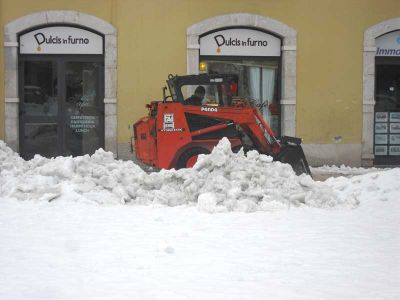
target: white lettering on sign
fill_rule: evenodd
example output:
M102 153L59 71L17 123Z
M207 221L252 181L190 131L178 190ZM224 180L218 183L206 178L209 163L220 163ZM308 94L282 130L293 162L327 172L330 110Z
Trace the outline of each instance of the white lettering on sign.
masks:
M35 30L24 34L20 36L20 53L23 54L103 54L103 37L90 31L75 27L61 26L53 26Z
M70 116L70 122L69 126L74 132L79 133L87 133L91 131L89 130L96 128L97 123L98 121L98 117L94 116L75 115L71 115L73 116Z
M400 56L400 31L395 31L388 33L377 38L376 39L376 45L377 49L376 52L376 56Z
M183 128L171 128L167 129L161 129L161 132L182 132L183 130Z
M208 112L218 112L218 109L217 108L209 107L201 107L201 111Z
M267 33L261 31L241 28L239 29L226 29L211 33L200 38L200 55L237 56L281 56L281 41L279 38Z

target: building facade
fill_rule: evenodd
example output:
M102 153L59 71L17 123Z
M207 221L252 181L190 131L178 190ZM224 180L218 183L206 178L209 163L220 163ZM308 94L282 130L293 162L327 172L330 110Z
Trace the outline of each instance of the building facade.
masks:
M226 73L235 75L238 95L253 99L267 121L277 134L302 137L305 154L312 165L333 164L346 164L356 166L400 165L400 1L343 1L318 0L281 1L265 0L243 1L226 0L216 1L179 0L175 1L105 0L77 1L22 1L0 0L1 49L0 64L0 138L28 160L37 152L45 156L92 154L99 146L111 151L120 158L131 159L130 142L133 123L146 114L145 103L162 98L162 89L169 74Z

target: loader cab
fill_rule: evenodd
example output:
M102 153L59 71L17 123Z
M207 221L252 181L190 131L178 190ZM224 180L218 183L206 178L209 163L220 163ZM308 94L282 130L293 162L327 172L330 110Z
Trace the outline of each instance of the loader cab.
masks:
M172 101L184 104L190 104L186 101L195 94L196 89L203 87L205 91L204 97L198 105L219 106L230 106L234 97L237 96L237 76L233 75L199 74L201 75L174 76L170 75L167 83L172 97Z

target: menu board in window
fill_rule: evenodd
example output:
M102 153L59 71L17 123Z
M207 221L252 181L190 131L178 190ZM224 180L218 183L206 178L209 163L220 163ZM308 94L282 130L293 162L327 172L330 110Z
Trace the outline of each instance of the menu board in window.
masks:
M375 144L386 144L388 143L388 139L386 134L376 134L375 137Z
M390 133L400 133L400 123L390 123Z
M400 122L400 112L390 112L390 122Z
M394 156L400 155L400 146L390 146L389 149L389 155Z
M375 146L375 155L379 155L386 156L388 154L387 151L387 147L386 145L384 146Z
M376 112L375 115L375 122L387 122L388 120L388 112Z
M387 133L388 131L388 124L386 123L375 123L375 133Z

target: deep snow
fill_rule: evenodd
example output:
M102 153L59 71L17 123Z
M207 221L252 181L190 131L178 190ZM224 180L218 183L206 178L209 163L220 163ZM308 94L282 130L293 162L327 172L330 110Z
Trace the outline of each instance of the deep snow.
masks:
M290 167L253 152L246 157L241 153L233 154L226 139L218 145L211 155L202 157L193 169L147 174L133 163L114 160L112 154L100 150L91 156L48 159L38 156L27 162L0 142L0 299L399 299L400 292L400 169L379 170L361 176L331 178L323 182L316 182L306 175L296 176Z
M245 156L242 152L235 154L231 151L229 141L224 138L210 155L201 157L193 169L168 170L147 174L131 161L114 160L112 153L99 150L92 156L87 155L79 157L60 157L49 159L38 156L27 162L22 159L3 144L0 144L0 165L1 169L0 186L0 193L3 197L14 198L19 200L96 202L106 204L119 203L142 204L161 204L171 206L186 204L197 204L198 208L209 212L273 210L295 206L331 207L341 205L355 207L359 200L352 194L339 192L330 185L314 181L307 175L296 176L289 165L278 162L273 162L271 157L252 151Z
M389 170L391 168L380 168L372 167L368 168L356 167L352 167L344 165L337 166L333 165L329 166L330 165L322 165L324 166L316 167L310 167L311 171L313 175L327 175L336 177L337 176L345 176L349 177L357 175L361 175L373 172L377 172Z

